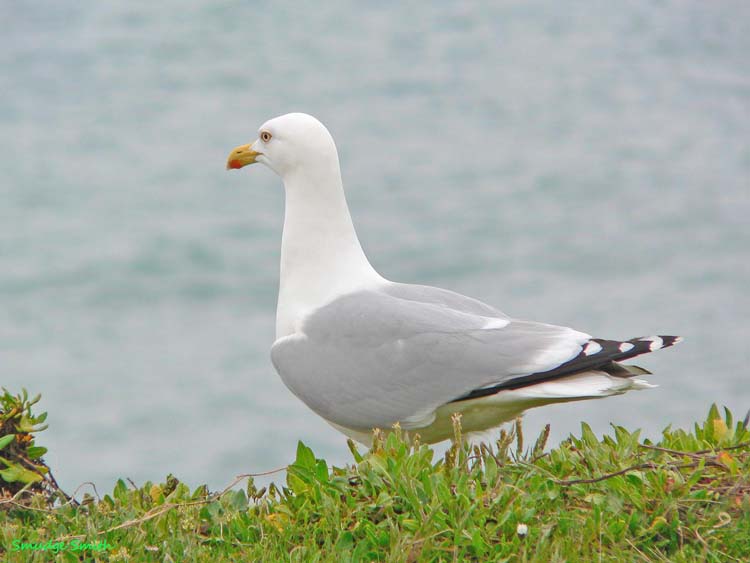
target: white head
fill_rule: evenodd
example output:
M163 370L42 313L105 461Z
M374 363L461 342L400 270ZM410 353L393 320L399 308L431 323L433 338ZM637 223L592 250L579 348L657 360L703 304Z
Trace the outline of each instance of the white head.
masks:
M263 163L284 179L292 176L301 169L308 174L320 169L330 171L333 165L338 173L338 159L336 147L332 137L324 125L314 117L303 113L289 113L267 121L258 129L258 139L252 143L237 147L231 151L227 163L227 169L238 169L256 162Z

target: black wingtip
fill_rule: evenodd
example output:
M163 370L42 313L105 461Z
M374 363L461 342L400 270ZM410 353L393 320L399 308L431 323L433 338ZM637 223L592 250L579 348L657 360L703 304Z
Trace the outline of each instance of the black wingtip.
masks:
M654 336L639 337L626 341L634 345L648 343L648 349L644 352L651 352L678 344L684 340L683 336L661 335L656 335Z
M632 369L650 373L635 366L618 366L617 363L626 360L680 343L684 339L680 336L664 335L653 335L634 338L624 341L593 338L583 345L580 353L574 358L550 370L516 377L494 386L475 390L455 400L459 401L491 395L503 390L515 389L567 376L586 371L599 369L614 374L613 370L621 373L623 369L631 373L625 377L631 377L642 373L632 373Z

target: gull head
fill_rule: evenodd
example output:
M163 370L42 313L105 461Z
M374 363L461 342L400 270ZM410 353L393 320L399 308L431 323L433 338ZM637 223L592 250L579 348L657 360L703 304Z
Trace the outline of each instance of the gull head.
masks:
M338 167L337 151L332 137L324 125L313 116L302 113L290 113L269 120L262 124L258 131L258 137L254 142L236 147L230 153L227 160L227 169L237 169L258 162L266 165L283 178L301 170L305 171L333 164Z

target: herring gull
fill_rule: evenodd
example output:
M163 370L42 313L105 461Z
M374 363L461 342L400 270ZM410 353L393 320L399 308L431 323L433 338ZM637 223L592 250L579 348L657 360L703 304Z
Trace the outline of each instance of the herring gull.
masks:
M373 428L390 429L396 422L409 433L418 433L424 442L433 443L452 437L452 414L460 413L466 434L485 432L517 417L530 408L555 403L606 397L652 386L639 377L649 371L619 362L678 343L677 336L648 336L623 341L599 339L570 328L512 318L486 303L445 289L389 281L376 272L362 250L346 203L335 142L325 126L309 114L291 113L267 121L260 127L257 141L231 150L226 167L235 170L258 161L279 174L286 189L275 341L271 349L272 362L286 386L311 409L344 434L368 445Z

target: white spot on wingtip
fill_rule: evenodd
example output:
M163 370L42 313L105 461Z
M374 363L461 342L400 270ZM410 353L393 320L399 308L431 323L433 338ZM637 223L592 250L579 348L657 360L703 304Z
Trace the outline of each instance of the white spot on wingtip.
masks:
M624 342L619 345L619 348L620 352L627 352L634 348L634 346L632 343Z
M678 336L674 338L673 345L675 345L684 341L684 337L680 336Z
M663 347L663 341L661 337L657 336L651 336L647 337L644 337L639 340L644 341L650 341L649 350L654 351L659 349Z
M583 353L588 356L598 353L602 350L602 346L596 342L590 341L585 345L583 349Z

